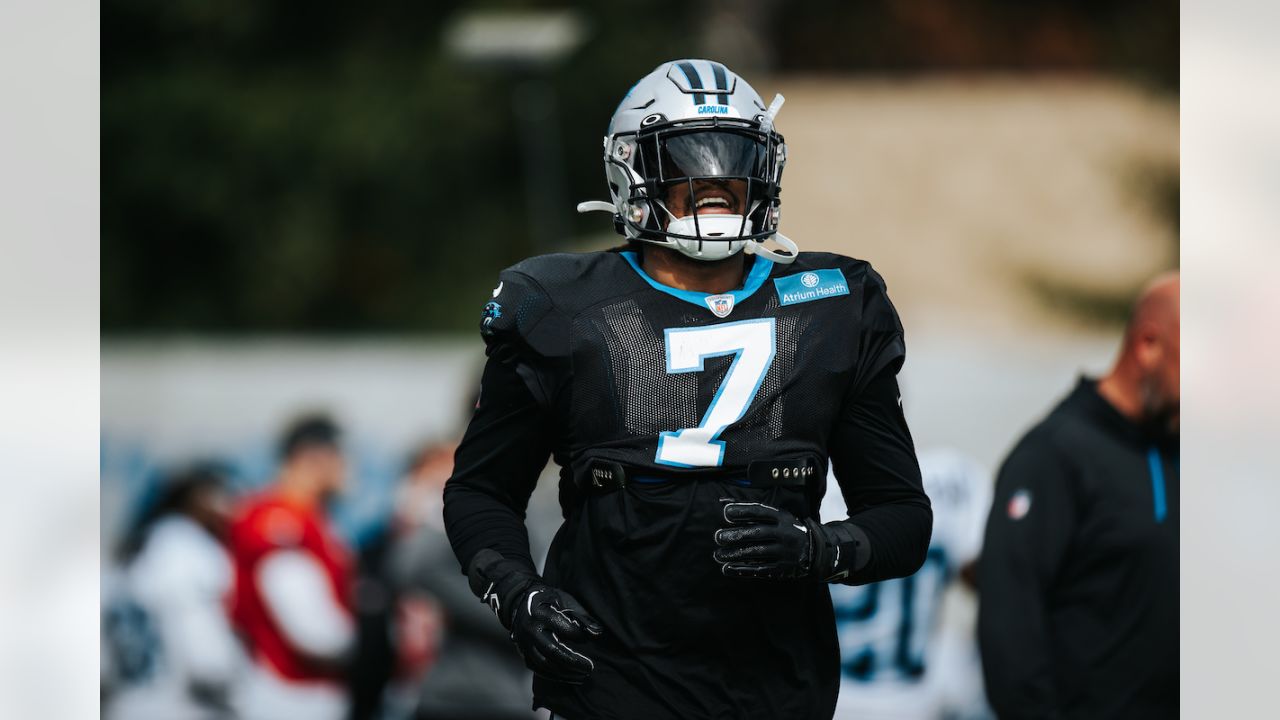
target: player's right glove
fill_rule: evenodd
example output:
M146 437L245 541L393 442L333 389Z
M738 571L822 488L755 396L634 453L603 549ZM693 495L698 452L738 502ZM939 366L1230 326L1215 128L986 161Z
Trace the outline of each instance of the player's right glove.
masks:
M489 548L478 552L471 564L468 574L471 589L483 602L487 603L510 633L511 638L530 671L554 681L576 684L584 682L594 668L593 660L565 643L586 641L590 636L602 634L603 628L570 594L546 585L541 578Z

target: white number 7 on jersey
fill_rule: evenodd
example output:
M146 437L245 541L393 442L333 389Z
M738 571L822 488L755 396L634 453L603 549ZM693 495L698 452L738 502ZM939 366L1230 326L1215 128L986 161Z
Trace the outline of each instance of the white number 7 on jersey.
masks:
M703 372L705 358L731 355L735 357L698 427L660 433L655 461L661 464L682 467L715 467L723 464L725 443L716 439L727 426L741 419L756 394L775 356L775 322L773 318L763 318L702 327L669 329L665 330L666 364L668 373Z

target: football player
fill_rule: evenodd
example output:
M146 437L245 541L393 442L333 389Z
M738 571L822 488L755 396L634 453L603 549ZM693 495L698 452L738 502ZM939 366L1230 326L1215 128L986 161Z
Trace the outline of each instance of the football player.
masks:
M945 717L964 717L983 716L980 684L974 640L956 642L972 635L972 626L949 635L942 626L942 609L945 589L971 575L980 550L983 530L991 499L993 480L990 473L957 451L939 448L919 452L924 487L934 511L934 527L925 564L912 576L857 587L833 586L831 590L841 648L841 690L835 717L868 720L934 720ZM822 505L822 517L846 514L840 494L829 492Z
M225 612L225 596L230 592L233 579L232 563L222 542L228 526L232 500L225 471L215 463L200 463L167 477L122 546L122 571L105 583L112 599L103 617L107 654L118 672L119 688L102 709L107 720L204 720L229 717L233 692L245 660Z
M336 534L324 509L345 489L347 472L338 425L326 415L306 415L292 422L283 435L280 448L282 461L276 480L262 492L241 501L229 531L235 578L230 603L232 621L250 647L252 662L237 699L241 719L258 720L304 717L314 720L336 720L347 717L349 706L345 684L348 660L355 638L352 604L350 552Z
M801 253L778 229L785 144L773 125L783 98L767 106L746 81L715 61L681 60L662 64L630 89L609 123L602 151L612 201L582 203L579 211L606 210L629 244L614 251L534 257L503 271L480 320L488 356L478 403L446 487L444 513L449 538L473 589L496 613L535 676L534 704L567 718L831 718L839 685L839 651L827 582L858 584L912 574L924 560L933 519L895 383L904 355L903 330L879 275L866 262L828 253ZM523 518L530 493L549 456L561 467L559 492L564 518L540 575L532 559ZM830 459L851 515L823 525L817 519Z

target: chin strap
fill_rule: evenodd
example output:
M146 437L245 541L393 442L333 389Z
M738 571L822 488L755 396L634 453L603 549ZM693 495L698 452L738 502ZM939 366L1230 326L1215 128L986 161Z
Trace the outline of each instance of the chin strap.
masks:
M781 248L785 252L780 252L764 247L762 242L756 242L748 245L749 251L765 257L770 260L780 264L789 264L795 260L799 251L797 244L781 233L775 233L772 238ZM585 214L592 211L607 212L617 216L616 207L611 203L606 201L585 201L577 204L577 212ZM665 246L670 246L670 243L656 243ZM779 107L781 103L775 100L775 104Z
M577 212L583 214L594 211L599 211L608 212L612 214L616 214L616 208L612 203L604 201L586 201L577 204Z
M758 242L751 246L751 252L765 257L780 264L789 264L795 260L799 252L797 244L781 233L775 233L772 238L787 254L780 253L763 246L762 242Z

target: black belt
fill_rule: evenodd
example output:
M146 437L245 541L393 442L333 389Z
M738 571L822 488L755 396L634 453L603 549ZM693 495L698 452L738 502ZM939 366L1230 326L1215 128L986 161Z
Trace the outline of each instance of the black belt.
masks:
M748 465L745 479L741 472L731 472L719 469L696 470L658 475L649 470L626 466L620 463L597 459L584 462L574 474L575 483L583 492L606 493L621 489L632 483L680 482L689 481L725 481L749 487L803 487L822 473L817 458L810 455L798 458L753 461Z

